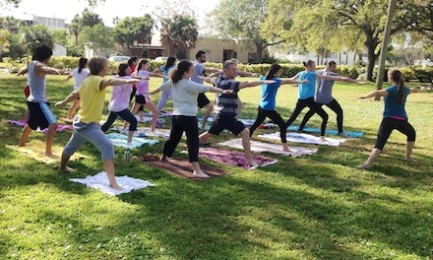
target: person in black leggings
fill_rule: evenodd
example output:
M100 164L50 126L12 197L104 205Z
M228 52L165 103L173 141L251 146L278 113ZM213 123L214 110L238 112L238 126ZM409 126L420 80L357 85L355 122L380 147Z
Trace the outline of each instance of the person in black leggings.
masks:
M412 160L412 153L416 136L415 128L409 123L405 107L406 99L409 94L419 92L419 89L411 89L405 86L404 80L399 70L388 71L388 78L392 86L384 90L376 90L359 98L364 99L375 97L384 97L385 108L383 113L384 117L379 128L377 141L367 160L362 164L357 167L360 168L370 168L379 156L392 132L395 129L407 136L406 150L406 154L405 158L407 162Z
M257 117L250 129L250 136L252 136L254 132L257 128L267 117L271 119L274 123L278 124L280 131L280 136L283 148L283 151L289 151L287 144L286 137L286 125L284 121L280 115L275 109L276 105L276 95L278 90L281 85L288 84L293 84L304 83L296 80L286 79L279 79L283 71L282 67L278 64L273 64L267 74L262 80L271 80L276 82L269 84L262 84L262 92L261 101L258 108L258 112Z

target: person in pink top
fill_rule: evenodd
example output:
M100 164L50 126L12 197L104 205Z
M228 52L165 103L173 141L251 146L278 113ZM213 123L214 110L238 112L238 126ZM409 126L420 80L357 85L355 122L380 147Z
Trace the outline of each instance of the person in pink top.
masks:
M164 78L164 75L156 73L150 72L148 70L148 60L144 59L141 59L138 64L135 72L130 75L133 77L142 78L139 83L136 84L136 88L137 88L135 96L135 101L133 106L131 112L134 116L138 112L140 107L143 106L148 109L152 112L151 131L155 131L157 120L160 114L158 110L148 95L149 91L149 82L148 77L157 77ZM129 124L125 121L124 128Z

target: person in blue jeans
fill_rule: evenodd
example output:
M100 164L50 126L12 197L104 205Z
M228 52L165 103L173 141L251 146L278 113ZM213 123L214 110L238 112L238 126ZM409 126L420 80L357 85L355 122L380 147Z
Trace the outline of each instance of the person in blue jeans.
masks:
M384 106L383 119L379 128L378 135L376 143L367 160L362 164L357 167L366 169L370 168L380 155L385 145L393 130L395 129L407 136L405 161L412 161L412 153L416 137L416 132L412 125L408 122L408 118L405 108L405 106L408 94L420 92L420 89L411 89L405 86L404 78L399 70L390 70L388 73L388 79L392 85L384 90L376 90L370 93L360 97L360 99L365 99L373 97L384 97Z

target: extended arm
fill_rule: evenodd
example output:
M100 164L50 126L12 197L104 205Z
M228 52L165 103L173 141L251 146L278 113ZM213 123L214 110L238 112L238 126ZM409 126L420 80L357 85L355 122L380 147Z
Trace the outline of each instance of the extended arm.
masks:
M67 78L64 80L67 81L73 77L72 74L69 74Z
M240 82L239 86L239 90L245 88L258 86L264 84L271 84L275 82L276 81L269 80L266 80L262 81L256 81L248 82L250 81Z
M132 84L137 83L140 81L137 79L117 79L111 78L113 79L103 80L100 85L100 89L101 91L108 87L109 86L116 86L124 84Z
M214 78L209 76L210 77L206 77L200 76L198 78L203 80L208 83L213 85L215 81L215 80Z
M152 72L149 72L149 75L150 77L154 77L165 78L165 76L161 74Z
M48 66L44 66L40 63L38 63L35 67L36 73L40 75L54 74L61 75L60 70Z
M360 99L367 99L373 97L384 97L388 95L388 92L385 90L376 90L374 91L373 91L365 95L360 97Z
M281 85L288 84L298 84L307 83L310 81L306 80L300 81L299 80L287 79L282 79L281 81Z
M257 75L258 74L249 72L241 71L237 71L237 73L239 76L246 77L257 77Z
M17 76L24 75L28 72L28 69L27 68L20 70L17 74Z
M70 93L65 99L61 101L56 103L55 106L58 107L63 107L68 103L74 100L79 98L80 96L78 92L79 91L74 91Z

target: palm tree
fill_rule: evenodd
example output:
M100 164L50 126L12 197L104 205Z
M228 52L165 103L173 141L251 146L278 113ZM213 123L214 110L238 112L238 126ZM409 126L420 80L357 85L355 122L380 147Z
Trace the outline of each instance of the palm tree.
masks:
M170 56L174 55L180 58L186 58L186 54L188 49L194 47L198 37L198 27L196 19L192 17L180 15L176 15L170 18L166 18L161 20L161 40L168 50Z

